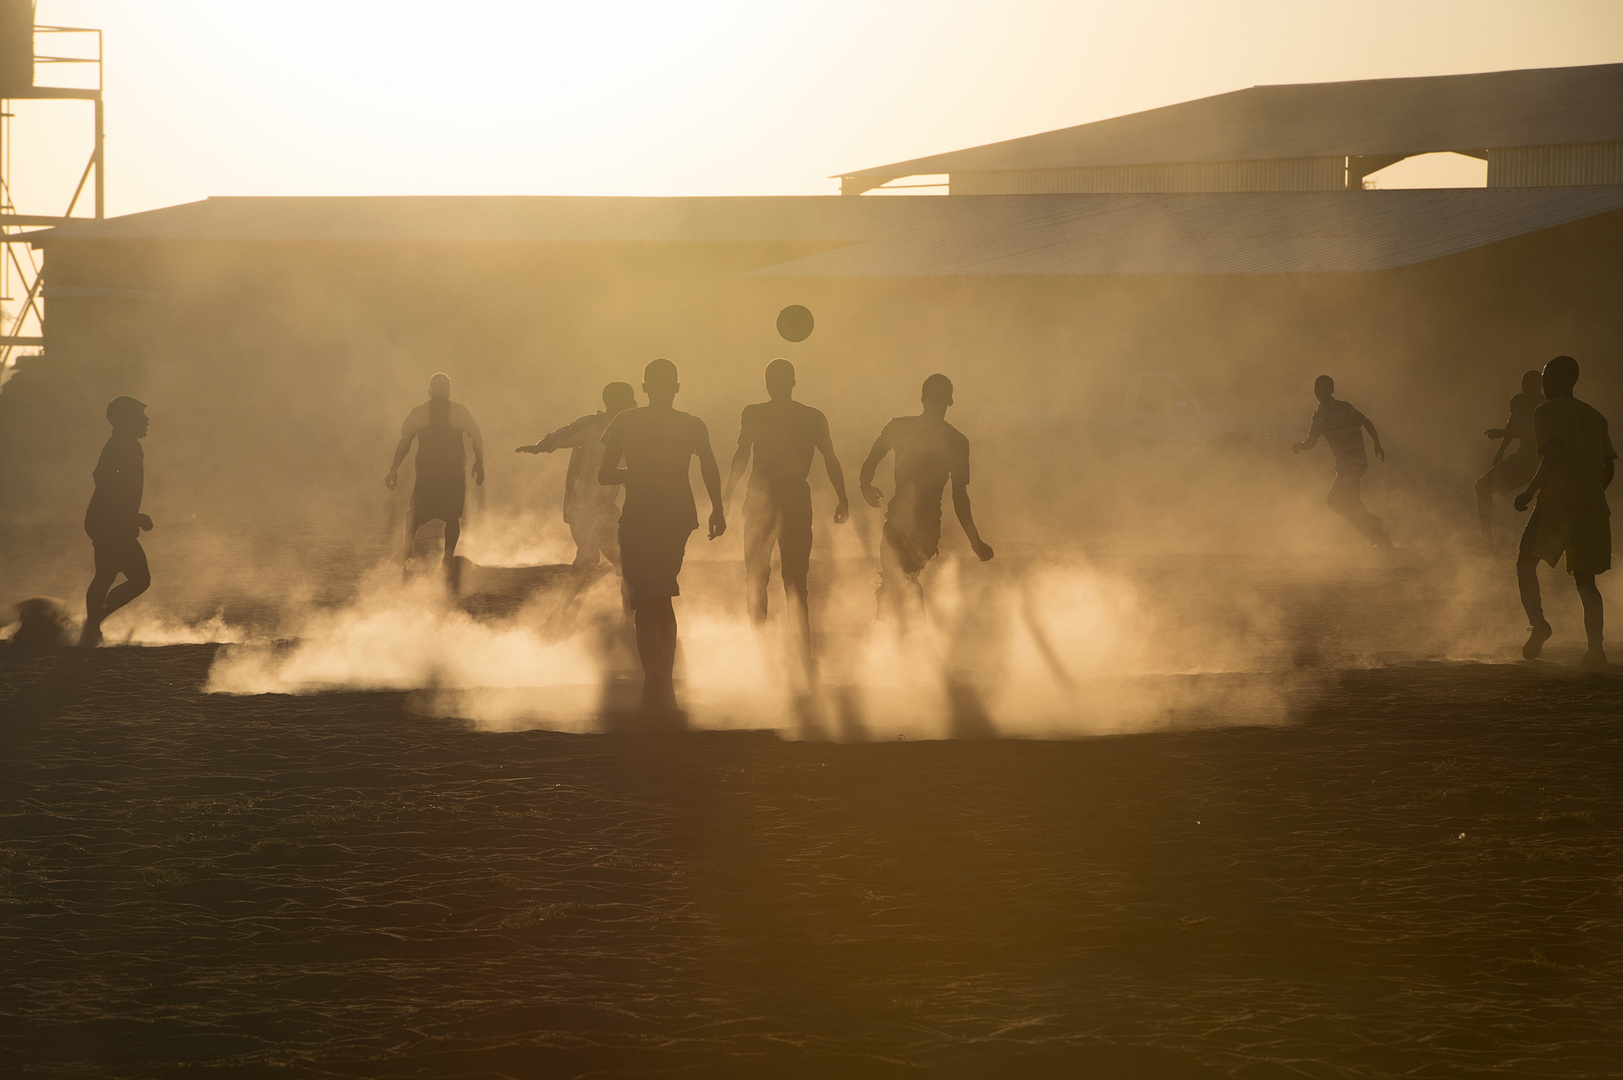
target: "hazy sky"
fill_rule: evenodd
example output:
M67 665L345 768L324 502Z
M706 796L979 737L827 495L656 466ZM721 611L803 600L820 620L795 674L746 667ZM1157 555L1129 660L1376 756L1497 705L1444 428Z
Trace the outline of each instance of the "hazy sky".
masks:
M1053 2L1049 0L714 0L652 3L422 2L406 0L40 0L39 22L99 27L105 31L109 213L122 213L224 194L833 194L830 174L1084 122L1256 84L1450 73L1623 60L1623 3L1618 0L1333 0ZM83 163L89 130L61 122L73 108L24 105L15 128L19 201L64 199ZM61 212L39 203L23 212Z

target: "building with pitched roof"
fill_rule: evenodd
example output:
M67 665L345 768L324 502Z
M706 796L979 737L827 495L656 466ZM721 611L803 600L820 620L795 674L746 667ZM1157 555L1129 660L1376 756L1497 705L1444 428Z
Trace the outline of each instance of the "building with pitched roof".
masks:
M0 393L0 472L9 473L38 441L19 435L19 390L52 381L83 410L115 393L135 393L173 422L171 451L224 499L237 481L225 459L269 454L281 483L348 492L352 471L366 482L429 371L448 370L494 440L534 434L589 407L606 380L632 380L648 358L668 354L684 368L684 401L723 439L740 403L758 396L761 365L775 354L797 361L808 396L848 403L830 413L845 454L855 455L884 419L908 407L924 374L951 373L965 403L1015 409L1036 403L1089 429L1120 408L1123 372L1172 371L1215 404L1301 412L1314 375L1329 371L1385 421L1383 433L1414 464L1450 476L1475 470L1520 372L1562 351L1581 358L1590 399L1623 407L1623 176L1608 163L1623 140L1623 64L1599 67L1249 90L1037 136L844 175L847 194L930 172L951 176L948 197L566 198L219 198L36 233L44 257L46 353ZM1475 189L1363 190L1361 178L1381 161L1442 148L1487 156L1490 186ZM797 346L775 336L775 313L792 302L812 308L818 330ZM5 497L22 499L29 485L12 481Z
M1068 128L840 175L843 194L856 195L904 178L946 174L952 194L1010 194L1360 190L1366 176L1411 156L1444 151L1486 160L1488 187L1537 187L1623 183L1623 63L1414 78L1260 86Z

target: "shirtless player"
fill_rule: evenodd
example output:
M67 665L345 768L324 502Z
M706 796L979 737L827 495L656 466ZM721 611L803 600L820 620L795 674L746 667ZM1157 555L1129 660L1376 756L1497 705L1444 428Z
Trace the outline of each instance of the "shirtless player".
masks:
M918 576L940 548L942 492L950 478L955 512L973 550L983 562L993 558L993 549L982 540L973 519L969 494L969 441L944 418L953 401L953 383L944 375L935 373L925 380L921 392L922 413L892 419L877 438L860 472L860 490L870 506L878 507L884 494L872 483L876 469L885 456L894 450L896 490L887 508L881 543L881 583L877 594L880 618L903 615L910 600L923 600Z
M392 491L397 485L398 471L415 438L418 448L411 515L399 561L404 562L409 558L417 530L428 521L439 519L445 523L443 563L448 567L452 565L465 503L465 463L463 437L470 438L475 456L472 471L476 484L484 484L484 446L481 433L468 410L461 404L450 400L451 382L447 375L437 372L429 382L430 399L412 410L406 419L385 484Z
M746 591L750 619L759 628L768 616L768 591L773 546L778 548L786 600L796 624L801 658L809 679L812 674L808 589L813 517L808 476L814 452L820 453L838 500L833 519L837 525L848 520L849 506L843 471L833 449L827 419L821 411L794 400L795 372L792 362L782 358L771 360L764 374L770 401L746 406L742 413L738 443L724 493L724 505L730 506L732 494L754 457L744 506Z

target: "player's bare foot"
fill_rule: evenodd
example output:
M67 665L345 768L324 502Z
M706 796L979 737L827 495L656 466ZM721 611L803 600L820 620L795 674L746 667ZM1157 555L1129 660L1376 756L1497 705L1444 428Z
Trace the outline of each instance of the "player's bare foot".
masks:
M86 622L81 632L78 642L79 647L86 648L96 648L102 644L102 634L98 626Z
M1608 662L1603 649L1597 648L1592 648L1579 660L1579 670L1586 672L1602 672L1608 670Z
M1549 622L1542 622L1530 629L1529 637L1522 650L1524 658L1530 660L1538 658L1541 653L1543 645L1554 634Z

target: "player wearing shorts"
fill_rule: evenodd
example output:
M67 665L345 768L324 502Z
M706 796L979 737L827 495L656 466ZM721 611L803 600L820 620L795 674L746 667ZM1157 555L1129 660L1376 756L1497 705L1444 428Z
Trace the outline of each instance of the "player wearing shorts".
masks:
M563 518L570 528L577 550L573 565L578 570L593 570L604 557L613 565L619 565L618 530L618 488L601 485L597 479L603 452L602 436L615 416L627 409L636 407L634 389L625 382L610 382L602 391L604 410L584 416L544 437L538 443L517 448L518 453L550 453L559 448L571 448L566 477Z
M131 397L121 396L109 403L105 414L113 429L94 470L95 489L85 515L84 528L94 547L94 576L86 594L86 618L80 638L81 646L93 647L100 644L102 620L148 590L151 581L147 558L138 538L139 532L153 529L152 519L140 511L144 487L144 452L139 442L150 430L145 404ZM121 573L126 579L116 587L112 585Z
M711 506L708 537L715 540L726 528L719 471L704 421L673 408L680 385L674 363L661 357L645 366L643 388L648 404L618 413L603 434L604 453L597 477L602 485L624 485L625 499L619 522L620 557L627 602L634 614L638 652L644 674L643 706L646 711L669 712L677 710L673 679L678 628L672 600L679 592L678 580L688 539L699 523L689 477L690 460L697 455Z
M993 549L982 540L974 523L969 495L969 441L944 418L953 401L953 385L945 375L935 374L925 380L921 394L921 414L894 418L881 430L860 472L860 490L870 506L879 507L883 495L872 483L878 465L888 453L895 452L895 493L888 504L882 533L880 586L877 592L878 613L881 618L904 617L908 607L923 601L919 576L940 548L942 493L950 479L955 513L976 555L984 562L993 558Z
M821 411L794 400L795 372L792 362L782 358L771 360L764 374L770 401L746 406L741 417L739 438L724 494L724 505L730 506L732 494L747 468L751 470L744 508L746 593L750 619L759 628L768 617L768 588L773 548L778 548L783 588L796 627L803 664L810 678L811 666L808 583L812 536L812 509L808 476L814 452L821 453L828 476L839 500L833 517L836 524L847 521L849 506L842 468L834 452L826 418Z
M1360 486L1368 467L1362 430L1369 430L1376 458L1384 462L1385 454L1374 424L1349 402L1334 397L1334 381L1330 376L1322 375L1315 380L1314 393L1320 404L1312 416L1307 440L1292 446L1294 454L1311 449L1322 435L1333 452L1337 475L1325 502L1332 510L1347 520L1375 545L1390 550L1392 543L1382 520L1363 506Z
M1529 659L1536 658L1553 631L1543 614L1537 568L1540 558L1554 567L1563 555L1582 602L1587 644L1581 667L1591 671L1604 670L1607 663L1603 646L1603 607L1595 576L1611 568L1611 536L1606 491L1613 478L1617 455L1610 440L1607 422L1599 412L1572 395L1580 370L1575 358L1560 355L1544 366L1541 384L1546 401L1534 411L1534 431L1540 461L1528 488L1514 500L1517 511L1524 511L1536 495L1538 503L1523 532L1517 563L1518 586L1531 629L1522 654Z
M466 470L463 437L470 439L475 456L472 471L476 484L484 484L484 446L480 430L465 406L450 400L450 377L439 372L430 378L430 399L412 410L403 424L401 436L385 484L391 491L396 487L399 469L415 438L418 448L410 519L399 561L404 562L409 558L418 528L435 519L445 522L443 560L447 568L452 566L465 504Z

